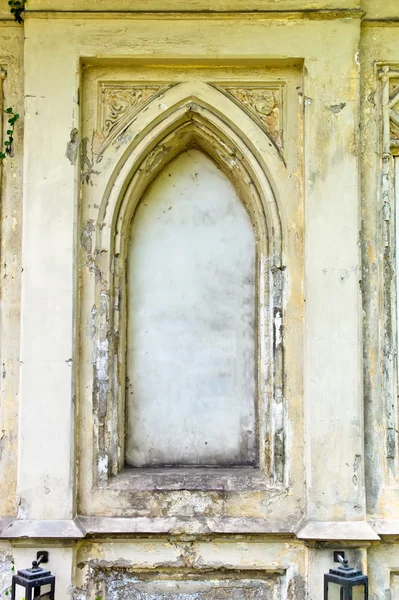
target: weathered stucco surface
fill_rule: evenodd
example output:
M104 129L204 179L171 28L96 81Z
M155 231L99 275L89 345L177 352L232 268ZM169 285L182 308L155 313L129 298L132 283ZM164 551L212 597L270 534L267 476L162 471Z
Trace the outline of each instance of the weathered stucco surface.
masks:
M11 552L11 547L6 543L1 543L0 546L0 596L1 600L6 600L10 594L11 580L14 569L13 558Z
M18 501L16 491L17 479L18 425L19 377L20 348L19 346L20 320L22 212L22 177L23 117L16 125L13 159L6 162L0 170L0 212L1 216L0 235L0 279L1 283L0 294L0 359L1 365L0 392L0 517L14 515ZM5 78L0 80L0 107L2 111L10 106L19 106L19 110L23 114L23 33L14 22L7 22L0 25L0 70ZM6 119L2 118L1 122L6 126Z
M6 0L0 0L1 107L12 106L19 113L12 156L0 168L1 210L0 383L0 597L5 600L13 568L28 567L39 549L50 550L50 568L57 576L57 599L106 600L178 597L182 600L262 597L277 600L320 600L324 574L332 565L332 550L344 550L352 563L369 574L371 599L399 598L399 462L396 325L396 221L393 156L396 152L396 104L388 106L399 82L399 10L396 0L245 0L146 1L112 0L27 0L24 25L14 23ZM138 436L125 437L129 383L126 350L134 303L128 303L129 277L129 235L134 212L153 261L151 239L140 220L140 201L161 183L170 162L186 151L208 155L220 180L205 190L207 203L221 199L222 184L234 188L254 229L237 228L236 254L256 245L254 325L256 353L248 342L240 365L249 379L256 370L254 467L128 469L125 459ZM212 420L215 441L225 453L229 418L204 410L200 418ZM233 306L222 281L219 302L228 311ZM186 431L173 431L178 447L192 442ZM212 356L207 353L189 368L196 374ZM157 268L151 261L145 271L147 287ZM168 371L165 386L172 387L174 374ZM236 449L240 429L228 441ZM152 301L162 308L162 289Z

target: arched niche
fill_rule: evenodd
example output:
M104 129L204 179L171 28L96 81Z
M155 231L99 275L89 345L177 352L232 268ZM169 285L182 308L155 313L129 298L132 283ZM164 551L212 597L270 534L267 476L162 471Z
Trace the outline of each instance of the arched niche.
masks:
M134 214L130 229L127 274L127 382L125 413L126 465L139 467L190 466L201 467L254 466L258 463L256 397L256 242L252 223L235 189L227 177L208 156L195 147L183 152L166 165L146 190Z
M128 242L131 223L140 201L151 183L168 163L187 149L194 148L206 155L223 171L236 190L252 223L256 247L255 286L256 291L255 314L256 328L255 353L255 409L257 421L257 465L272 484L282 484L284 480L285 418L283 396L282 292L283 282L282 247L282 230L270 166L265 164L265 154L272 157L271 163L281 174L281 160L265 134L254 129L260 144L256 147L246 133L237 127L237 106L208 86L199 86L198 95L184 96L185 83L179 97L174 89L173 101L158 115L156 106L143 117L143 128L120 157L106 188L100 208L96 229L96 286L94 300L95 335L93 405L95 414L94 447L98 469L94 479L104 481L125 467L125 418L128 293L127 288ZM243 115L243 123L250 121L247 115Z

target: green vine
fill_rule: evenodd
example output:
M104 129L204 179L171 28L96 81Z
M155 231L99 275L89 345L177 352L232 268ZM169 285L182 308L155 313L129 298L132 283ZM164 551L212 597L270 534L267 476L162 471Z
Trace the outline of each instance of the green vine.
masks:
M12 153L12 148L14 137L14 130L16 121L19 119L19 114L14 112L13 108L9 107L4 112L10 117L8 120L9 128L6 133L8 137L4 142L4 146L5 148L4 152L0 151L0 162L5 159L8 154L9 157Z
M25 5L27 1L28 0L9 0L8 3L11 8L10 9L11 14L13 14L15 19L19 24L23 23L23 20L22 15L25 9Z

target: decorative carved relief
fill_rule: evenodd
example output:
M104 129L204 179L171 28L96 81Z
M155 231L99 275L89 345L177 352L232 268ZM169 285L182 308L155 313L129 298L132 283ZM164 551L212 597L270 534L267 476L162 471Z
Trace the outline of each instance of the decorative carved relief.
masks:
M223 87L217 86L219 90L229 95L235 102L240 104L268 134L274 141L279 150L282 150L283 144L282 109L282 96L283 90L281 86L271 87L252 86L250 87L237 87L229 86Z
M398 457L397 408L397 388L398 370L396 358L398 340L397 331L397 295L395 275L396 269L396 263L395 232L397 220L395 194L395 156L399 156L399 70L386 65L378 72L382 85L382 97L383 135L380 204L383 238L383 269L384 273L383 292L384 309L383 314L383 355L384 359L383 394L385 401L386 435L386 445L385 454L387 458L388 469L391 477L396 480L399 464Z
M383 151L384 155L387 154L399 155L399 70L387 66L383 66L379 74L383 87L382 99L384 128L383 135L384 146Z
M99 142L99 153L103 152L114 140L119 135L128 127L137 113L152 99L159 94L169 89L170 85L157 85L122 83L115 84L102 82L100 85L99 109L98 113L99 117L97 137Z
M399 73L396 73L396 78L390 78L389 85L389 90L390 94L389 105L390 129L390 144L393 154L399 154Z

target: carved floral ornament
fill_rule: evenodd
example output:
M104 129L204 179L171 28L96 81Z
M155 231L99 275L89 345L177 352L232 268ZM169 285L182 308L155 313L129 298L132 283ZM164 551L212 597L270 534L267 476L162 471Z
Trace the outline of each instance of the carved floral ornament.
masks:
M130 124L137 113L152 99L157 95L169 89L172 85L159 84L159 85L121 84L112 84L104 82L100 84L100 102L99 111L98 138L100 142L100 152L104 151L106 147L112 143Z
M390 142L391 148L394 154L399 154L399 71L396 78L390 78L390 99L389 103L390 111Z
M382 97L384 122L383 143L384 144L383 151L384 154L390 154L399 155L399 69L394 69L388 66L383 66L379 74L383 85L383 93Z
M117 84L102 82L100 86L99 118L97 135L98 149L98 154L102 153L131 123L137 114L154 98L163 94L175 84L150 84L123 83ZM253 119L272 139L280 151L283 146L282 107L282 96L283 90L282 86L253 86L249 87L225 86L213 86L242 107Z
M275 142L280 151L283 146L283 135L281 113L282 115L282 87L266 87L260 86L248 87L237 87L227 86L223 87L217 86L219 90L225 93L242 107L246 109L251 116L268 134Z

